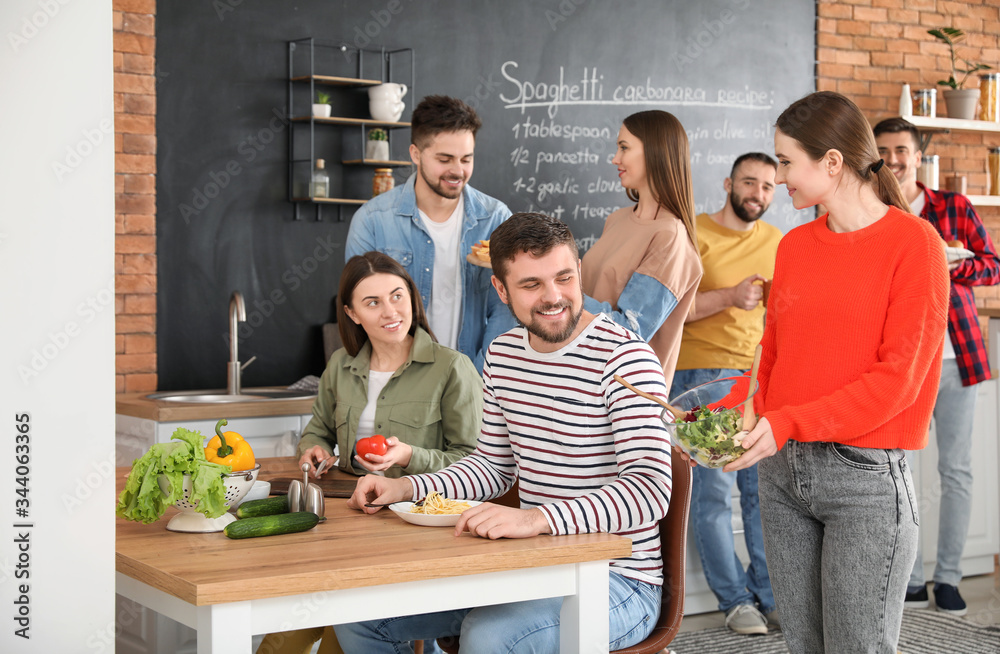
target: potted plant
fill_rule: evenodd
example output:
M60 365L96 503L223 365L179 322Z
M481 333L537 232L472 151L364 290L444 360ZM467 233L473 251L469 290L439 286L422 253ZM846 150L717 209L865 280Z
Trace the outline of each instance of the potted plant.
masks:
M317 102L312 104L313 117L330 118L332 110L330 103L331 95L321 91L317 91Z
M374 128L368 131L365 155L365 159L376 161L389 161L388 134L383 128Z
M965 59L959 60L965 64L966 69L958 69L957 64L958 59L955 49L956 44L964 40L966 35L962 30L951 27L944 28L927 30L928 33L947 45L950 51L951 73L948 80L941 80L936 83L949 88L943 92L948 116L952 118L974 119L976 115L976 107L979 97L979 89L964 89L963 87L971 74L981 70L987 70L991 66L975 63ZM958 74L962 74L961 80L956 79Z

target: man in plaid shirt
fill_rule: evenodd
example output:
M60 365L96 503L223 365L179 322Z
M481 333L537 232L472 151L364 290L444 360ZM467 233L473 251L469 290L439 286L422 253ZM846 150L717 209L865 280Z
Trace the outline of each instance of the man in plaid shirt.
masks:
M935 601L938 610L958 615L966 615L966 605L957 588L962 576L960 564L971 514L971 441L977 384L991 377L984 340L980 330L972 286L997 284L1000 280L1000 263L990 237L968 198L960 194L929 189L915 179L921 161L920 136L915 126L900 118L889 118L877 124L873 129L880 154L897 178L913 213L929 221L951 248L948 256L951 284L948 330L949 338L945 338L942 374L934 412L938 450L938 469L941 479L941 496L937 562L933 577ZM909 581L905 603L906 607L925 608L929 603L924 577L922 555L918 546L917 558Z

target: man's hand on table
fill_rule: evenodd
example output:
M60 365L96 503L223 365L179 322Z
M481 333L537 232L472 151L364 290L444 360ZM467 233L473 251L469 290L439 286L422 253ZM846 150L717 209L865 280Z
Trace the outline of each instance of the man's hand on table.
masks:
M404 478L388 478L377 475L366 475L359 480L352 496L348 499L347 506L370 514L378 511L383 507L364 507L366 503L388 504L395 502L408 501L412 500L412 487L409 481Z
M510 538L527 538L542 534L550 533L549 525L543 513L537 509L520 509L487 503L464 510L455 528L455 536L459 536L464 531L468 531L473 535L489 539Z

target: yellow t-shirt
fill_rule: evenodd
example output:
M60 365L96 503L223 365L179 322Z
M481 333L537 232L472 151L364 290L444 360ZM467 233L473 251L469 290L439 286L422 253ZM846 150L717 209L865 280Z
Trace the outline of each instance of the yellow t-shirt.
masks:
M773 278L777 246L783 234L776 227L758 220L751 229L744 232L735 231L719 225L706 214L699 214L696 219L696 229L704 273L697 292L702 292L734 286L751 275L758 274L769 279ZM754 348L762 339L765 309L762 302L752 311L731 307L711 316L684 325L677 370L727 368L748 370L752 365Z

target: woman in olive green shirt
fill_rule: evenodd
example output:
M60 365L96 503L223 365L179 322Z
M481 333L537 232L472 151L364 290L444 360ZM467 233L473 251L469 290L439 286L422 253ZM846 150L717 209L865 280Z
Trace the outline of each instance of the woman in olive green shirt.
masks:
M333 354L320 381L319 392L313 408L313 416L299 443L300 464L307 462L314 467L333 454L333 443L338 444L340 469L356 474L382 471L390 477L438 471L473 451L479 434L482 409L482 381L472 362L463 354L434 342L419 293L405 269L389 256L375 251L350 258L342 273L337 301L338 324L344 347ZM365 461L354 453L357 440L375 434L386 436L390 448L383 456L368 454Z
M480 431L483 398L481 377L469 357L435 342L426 319L422 301L413 281L399 262L380 252L369 252L349 259L342 273L337 300L338 325L344 347L333 354L322 377L312 416L299 444L300 464L308 462L313 470L339 446L339 468L354 475L382 471L390 477L439 471L473 451ZM342 653L332 627L268 634L257 650L258 654L302 654L310 652L315 642L322 638L319 651L324 654ZM383 456L368 454L365 461L354 454L357 440L375 434L386 436L390 448Z

